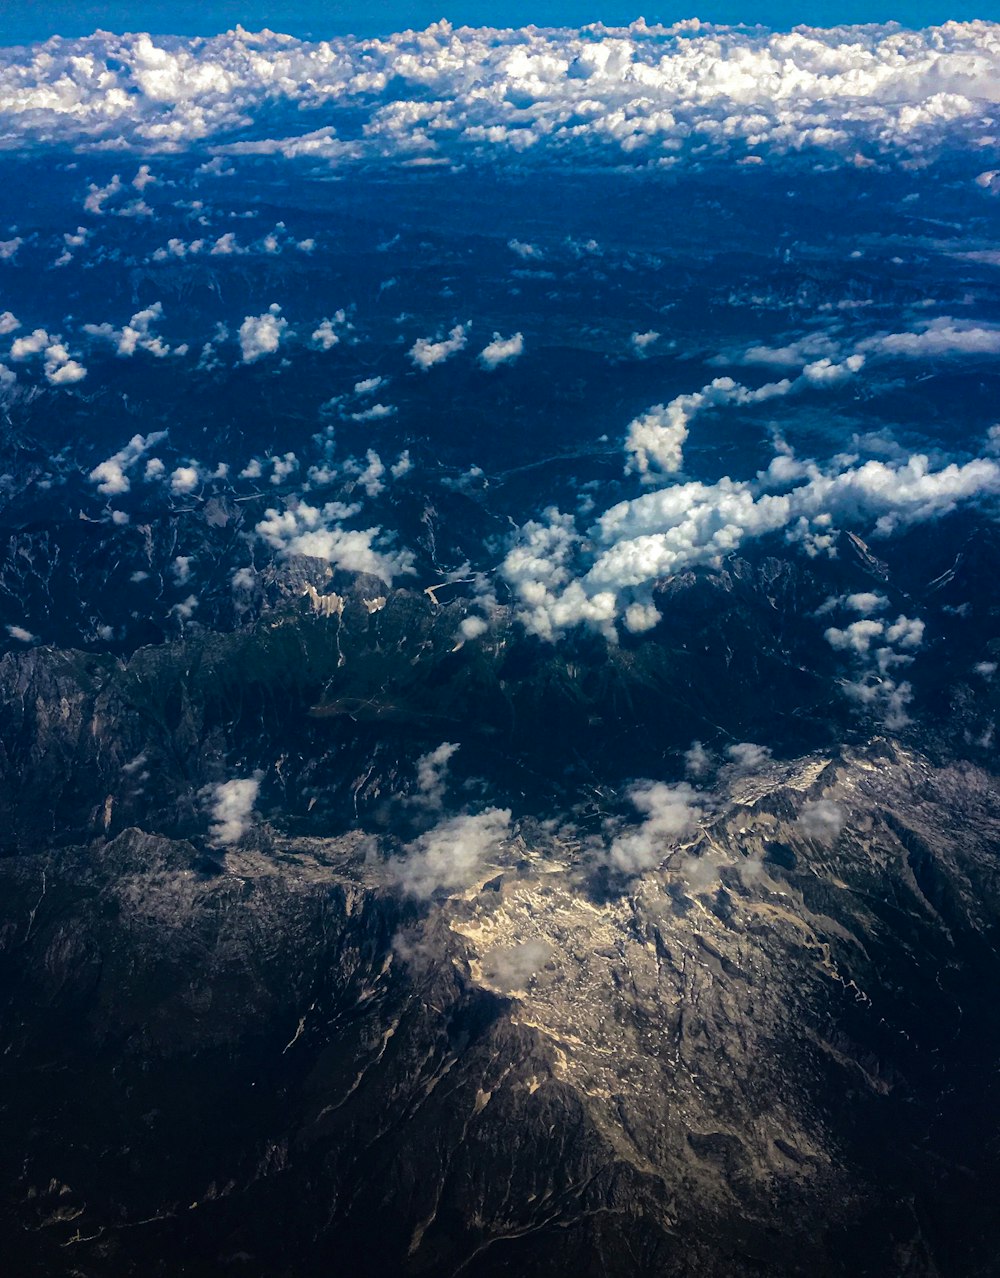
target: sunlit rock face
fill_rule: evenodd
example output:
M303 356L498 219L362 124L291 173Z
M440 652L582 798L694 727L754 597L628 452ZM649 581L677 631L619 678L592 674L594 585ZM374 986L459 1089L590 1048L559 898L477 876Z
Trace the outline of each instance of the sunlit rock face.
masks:
M996 798L1000 289L995 141L998 27L985 23L776 32L637 22L626 28L427 31L313 43L239 29L209 40L106 34L0 53L0 915L2 1248L12 1272L60 1275L649 1275L983 1275L995 1267L998 844Z
M478 1272L556 1273L568 1252L586 1272L688 1273L694 1257L710 1274L767 1272L847 1272L861 1261L886 1274L906 1255L953 1255L964 1272L987 1261L984 1242L955 1227L963 1210L986 1210L990 1159L963 1096L988 1093L998 1021L989 992L996 977L996 794L980 769L940 766L880 741L862 750L806 758L730 779L713 812L640 879L596 878L577 840L524 821L465 878L426 897L393 890L391 872L358 834L324 838L261 834L220 855L132 828L105 843L7 859L2 868L9 914L25 923L6 937L7 1021L14 1029L6 1059L8 1220L18 1260L59 1269L64 1248L106 1273L242 1263L251 1272L324 1272L338 1255L365 1272L449 1272L467 1262Z

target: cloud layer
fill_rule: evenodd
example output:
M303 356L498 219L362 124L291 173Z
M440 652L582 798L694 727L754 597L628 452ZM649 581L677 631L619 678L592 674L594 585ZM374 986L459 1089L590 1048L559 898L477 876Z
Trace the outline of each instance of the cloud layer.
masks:
M0 50L0 123L8 145L57 140L168 151L211 142L229 154L274 154L331 163L382 154L421 160L442 151L525 153L586 145L640 162L671 163L690 146L738 154L819 149L853 162L857 154L925 156L943 142L974 145L989 129L989 110L1000 97L1000 28L989 22L949 23L917 33L891 25L773 32L706 27L695 20L664 29L639 21L624 29L453 29L447 22L380 40L340 39L312 44L273 33L230 32L207 40L98 33L83 40L53 40L29 50Z

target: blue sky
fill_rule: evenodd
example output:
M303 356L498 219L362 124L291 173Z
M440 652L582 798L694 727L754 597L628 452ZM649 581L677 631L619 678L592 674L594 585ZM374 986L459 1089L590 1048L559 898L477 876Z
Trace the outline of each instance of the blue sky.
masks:
M506 0L502 5L495 0L0 0L0 43L12 44L43 39L53 34L79 36L100 27L118 31L144 29L159 33L212 34L240 23L252 30L264 26L298 35L327 36L352 32L363 35L386 33L408 27L422 27L440 17L474 25L576 25L599 20L611 23L626 23L642 13L648 20L669 22L691 16L723 22L759 22L783 29L801 22L817 25L895 19L909 26L922 26L952 18L1000 18L1000 0L662 0Z

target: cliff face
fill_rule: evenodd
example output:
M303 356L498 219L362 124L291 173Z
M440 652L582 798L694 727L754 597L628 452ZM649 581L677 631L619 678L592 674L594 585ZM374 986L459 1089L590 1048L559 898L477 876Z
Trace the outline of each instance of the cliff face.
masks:
M4 905L2 1105L5 1238L12 1272L67 1274L718 1274L979 1274L991 1272L998 1236L990 1206L997 1169L996 1091L998 822L993 778L968 765L941 767L888 741L760 768L719 784L715 810L643 876L624 880L597 870L566 828L527 819L469 887L419 903L401 893L369 840L355 832L325 838L259 833L224 855L132 827L110 837L0 861Z

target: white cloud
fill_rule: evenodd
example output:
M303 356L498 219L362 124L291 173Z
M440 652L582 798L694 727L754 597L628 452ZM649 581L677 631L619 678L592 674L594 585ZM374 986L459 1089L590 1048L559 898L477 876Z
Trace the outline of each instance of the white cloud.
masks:
M911 654L923 644L925 622L900 614L893 623L867 618L851 623L843 629L835 627L827 628L824 637L832 647L849 655L853 661L858 677L841 682L843 692L862 707L880 712L887 727L895 731L910 722L905 709L913 695L909 682L898 682L891 673L896 667L909 665L914 659ZM864 603L858 611L879 610L889 602L879 595L853 595L845 600ZM874 600L873 608L867 607L869 600Z
M607 859L613 867L627 874L639 874L660 864L670 852L676 849L678 839L691 831L703 813L700 796L687 782L671 785L660 782L645 781L636 784L629 792L629 797L634 806L645 815L642 824L617 835L610 847Z
M180 622L182 626L192 618L198 606L199 601L195 595L191 594L184 599L173 606L170 611Z
M642 356L654 344L660 339L661 334L655 330L648 330L643 332L636 331L631 334L630 341L632 347L636 354Z
M76 383L87 376L87 369L76 360L70 357L68 350L62 343L56 343L46 349L44 368L46 378L51 385L66 385Z
M845 603L848 608L856 612L866 615L876 611L880 611L888 606L888 599L879 592L857 592L846 596Z
M508 241L508 248L517 256L523 260L541 259L544 255L536 245L513 238Z
M875 641L884 638L885 642L906 650L914 650L922 645L925 627L925 623L919 619L913 619L901 614L896 621L888 625L880 621L866 619L851 623L844 630L832 627L825 632L826 641L835 649L852 651L857 654L867 654ZM886 660L882 657L883 666Z
M915 649L922 645L925 627L925 623L919 619L912 619L901 614L896 621L887 627L886 632L887 641L907 650Z
M822 358L806 365L802 371L802 379L816 386L828 386L843 383L860 371L865 362L865 356L854 353L839 363L827 357Z
M625 471L638 473L645 481L680 470L683 458L683 446L688 436L688 422L692 413L687 409L699 400L701 396L689 395L676 398L669 406L657 405L630 423L624 447L630 456Z
M106 495L115 495L129 491L131 483L128 473L147 452L157 443L166 437L166 431L152 432L145 436L137 434L120 450L111 457L100 463L90 472L89 479L98 486L98 491Z
M159 301L133 314L127 325L120 330L115 329L108 323L84 325L84 331L92 336L106 339L114 345L119 356L130 357L138 350L143 350L160 359L170 354L170 348L152 330L162 317L163 309Z
M35 641L36 636L22 626L15 624L7 624L6 630L10 638L18 642L29 644Z
M351 420L360 423L382 420L396 415L397 411L395 406L383 404L379 402L372 405L365 409L350 414Z
M796 824L805 835L822 843L833 843L839 835L846 822L846 816L842 807L832 800L822 799L807 802L800 811Z
M826 629L824 636L827 642L836 650L849 650L859 654L868 653L874 640L883 638L885 631L883 622L867 619L851 623L844 629L833 627Z
M471 641L486 633L489 627L485 619L476 615L464 617L459 626L459 636L462 641Z
M239 338L243 363L249 364L264 356L273 354L278 351L282 336L287 328L287 321L281 314L281 307L273 303L267 311L258 316L246 316L239 330Z
M771 758L771 752L768 748L754 742L740 742L732 744L726 748L725 754L730 761L729 765L730 771L738 774L756 772Z
M712 757L701 741L695 740L684 754L685 770L686 774L696 779L704 777L712 768Z
M576 529L572 516L551 508L544 513L544 522L528 521L502 564L502 573L514 589L521 605L517 615L528 630L552 641L565 629L582 622L588 623L601 630L610 638L614 637L613 623L617 610L617 594L613 589L588 594L582 581L574 577L574 571L582 551L582 537Z
M444 742L434 750L419 757L417 761L417 794L411 797L411 803L427 809L440 811L443 806L447 783L450 760L459 748L458 743Z
M345 311L341 309L336 312L332 319L325 317L311 335L311 340L314 345L325 351L330 349L341 341L338 330L349 327Z
M695 482L672 485L617 504L602 514L584 538L571 516L552 510L521 528L500 569L519 600L518 616L529 630L549 640L582 621L613 637L615 620L633 595L657 581L696 565L714 565L749 539L779 532L811 554L833 547L837 519L870 528L873 535L888 535L899 528L941 516L961 503L1000 494L1000 462L987 457L932 469L928 458L918 453L902 461L870 461L845 466L836 459L826 468L779 453L769 468L752 480L719 479L714 485Z
M459 324L451 329L446 339L419 338L409 351L409 355L415 366L425 371L437 364L443 362L463 349L467 343L466 326Z
M360 396L368 395L379 389L386 384L387 378L380 376L375 376L361 380L354 385L354 394Z
M281 512L270 507L256 527L256 533L273 548L286 555L299 555L321 559L347 572L372 575L390 583L397 577L414 573L412 553L406 550L392 550L379 527L357 530L346 530L340 522L357 514L361 506L345 506L338 502L328 503L321 509L299 501Z
M506 993L512 993L526 988L554 957L555 951L551 944L538 938L509 946L492 948L482 955L481 964L483 976L490 985Z
M365 490L368 497L373 498L379 495L385 488L384 476L386 472L386 468L379 455L373 450L369 449L366 454L366 464L362 469L355 464L354 468L357 474L357 481ZM344 468L348 472L353 468L349 465Z
M489 808L475 815L463 814L441 822L405 848L402 856L390 859L387 865L387 877L408 894L425 900L439 890L458 891L474 886L483 876L499 854L510 835L511 813L509 809Z
M299 464L297 457L293 452L287 452L282 456L271 457L272 471L270 482L274 485L279 485L298 470Z
M21 237L15 237L9 240L0 241L0 261L9 261L14 258L24 241Z
M202 239L186 242L177 237L169 238L165 248L161 247L155 250L152 256L154 261L161 262L173 258L183 259L189 256L197 256L204 250L206 241ZM242 250L219 249L218 245L225 239L231 239L230 235L221 238L210 252L244 251Z
M234 232L226 232L217 238L209 251L211 256L235 256L244 255L250 251L240 245ZM195 242L200 246L202 241ZM168 246L175 242L169 241Z
M790 368L798 366L802 382L815 386L834 386L846 382L863 368L867 357L924 359L982 355L991 356L1000 353L1000 326L940 316L922 323L913 331L883 332L860 340L852 349L825 332L812 333L780 347L753 346L739 356L721 355L712 358L711 363L767 364Z
M719 377L697 392L677 396L667 405L656 405L630 423L624 445L628 456L625 472L638 474L644 483L660 482L661 477L678 471L683 463L682 448L688 436L690 423L698 413L709 407L730 404L752 404L788 393L792 385L787 379L751 390L728 377Z
M485 369L492 370L501 364L510 362L520 357L524 349L524 341L522 332L518 332L508 338L502 338L499 333L494 333L493 340L479 353L478 360Z
M637 634L653 629L662 619L662 615L654 604L635 601L628 605L625 610L623 619L626 629L632 633Z
M10 357L14 360L21 360L27 358L31 355L41 353L50 343L50 337L46 330L37 328L29 335L17 338L13 341L10 353Z
M934 319L918 331L881 334L861 342L858 349L879 355L912 358L946 357L956 355L1000 355L1000 325L982 325L956 320L945 316Z
M886 596L878 592L858 592L839 596L829 596L816 611L815 616L822 616L833 612L839 608L845 608L850 611L855 612L863 616L869 616L873 613L881 611L888 606L889 601Z
M201 480L198 468L193 465L177 467L170 475L170 491L176 495L184 495L192 492L198 487Z
M313 158L335 161L355 158L362 152L357 143L338 139L333 126L325 126L308 133L277 139L246 140L220 145L213 149L217 156L260 155L280 155L286 159Z
M91 37L0 53L0 122L9 145L56 140L166 152L214 140L216 157L226 154L278 155L332 164L385 155L426 163L470 153L606 149L631 162L678 162L689 148L755 160L818 149L846 164L887 158L919 163L934 159L943 142L975 148L990 138L991 107L1000 97L1000 58L993 23L951 23L921 31L874 25L774 32L707 25L683 31L637 23L628 28L456 30L446 23L377 40L338 39L309 43L268 32L250 34L239 28L205 40L97 33ZM86 198L87 210L98 215L123 189L120 177L103 186L93 183ZM351 126L360 115L361 126L347 142L337 135L341 116ZM978 179L983 190L993 190L992 169ZM233 132L253 128L253 136L232 140ZM535 247L512 239L512 252ZM272 125L277 137L261 136Z
M90 184L87 195L84 201L84 209L95 215L101 215L105 213L104 205L122 191L123 185L119 175L115 174L106 185Z
M259 770L249 778L237 779L217 784L210 793L210 807L212 819L210 834L212 842L218 847L227 847L236 844L250 827L263 775Z
M733 360L723 356L716 357L710 362L723 364L734 362L748 365L761 364L787 368L800 367L811 360L834 356L839 353L839 344L826 333L816 332L795 340L781 347L771 347L764 345L752 346Z
M16 338L12 344L10 356L13 360L21 360L40 353L44 355L43 369L48 382L53 385L73 384L87 376L87 369L71 356L69 351L59 336L50 336L46 330L36 328L30 335Z
M11 311L7 310L0 313L0 335L6 335L17 330L21 327L20 321L15 317Z

